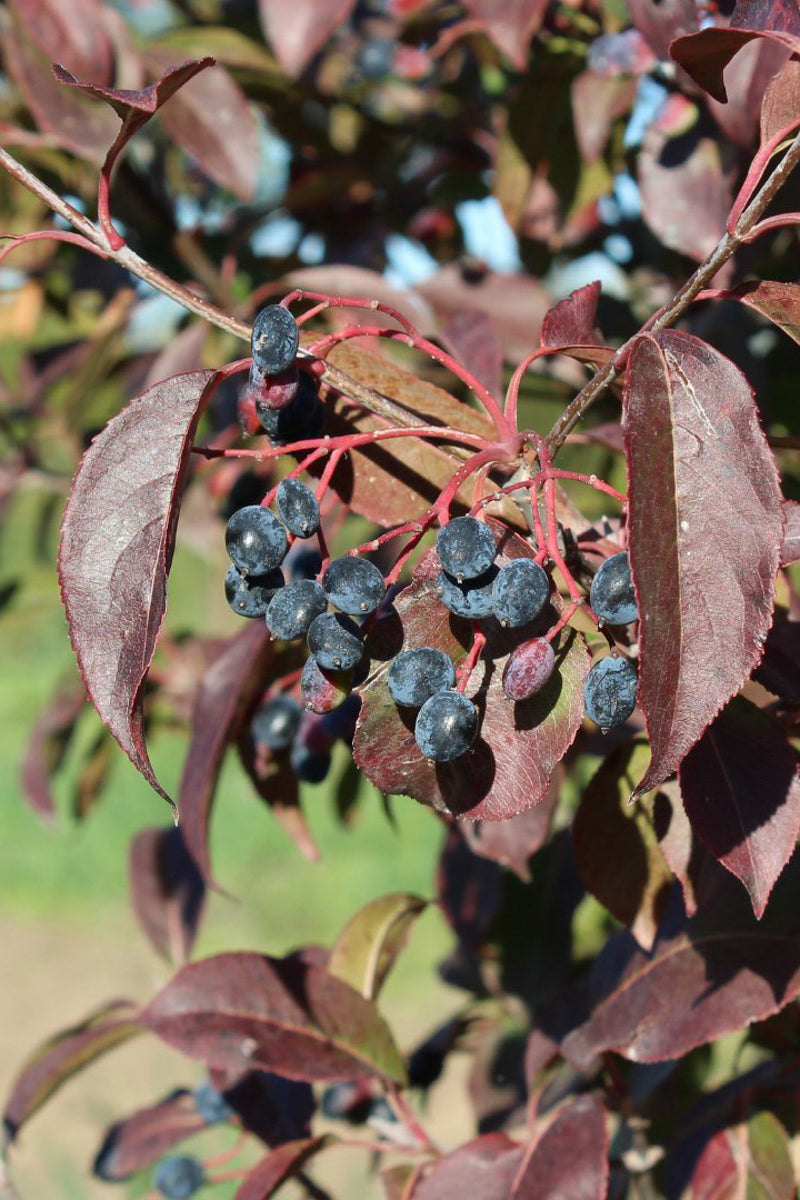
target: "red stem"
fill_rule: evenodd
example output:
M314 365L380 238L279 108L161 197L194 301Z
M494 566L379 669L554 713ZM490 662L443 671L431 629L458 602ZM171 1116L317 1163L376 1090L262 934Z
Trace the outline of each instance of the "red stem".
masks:
M473 622L473 641L468 656L458 669L457 674L456 690L464 692L474 669L486 644L486 637L478 624Z

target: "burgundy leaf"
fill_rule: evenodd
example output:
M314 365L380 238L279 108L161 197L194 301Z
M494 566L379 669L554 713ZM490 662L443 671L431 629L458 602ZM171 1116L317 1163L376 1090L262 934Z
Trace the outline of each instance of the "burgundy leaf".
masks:
M760 114L760 132L762 144L768 142L795 120L800 112L800 60L791 56L781 69L767 85L763 97Z
M268 1200L286 1180L298 1172L307 1161L333 1140L328 1135L304 1139L286 1143L271 1152L254 1166L236 1191L234 1200Z
M542 23L548 6L547 0L464 0L464 6L471 17L484 27L489 37L508 57L517 68L524 69L527 63L529 42Z
M473 1140L437 1160L422 1180L413 1189L408 1200L451 1200L458 1196L467 1196L472 1200L510 1200L512 1186L523 1156L523 1147L502 1133L493 1132Z
M164 348L153 359L148 368L144 383L145 388L152 386L165 377L198 369L201 364L202 350L210 328L206 323L198 321L188 325L172 338Z
M532 809L508 820L487 822L465 822L460 827L464 840L474 854L493 861L512 870L522 881L530 881L529 859L545 844L549 836L552 818L558 802L563 772L557 767L550 781L545 797Z
M387 1025L372 1004L321 967L309 965L297 959L276 960L250 953L227 953L183 967L143 1011L140 1018L142 1025L182 1052L215 1068L231 1069L261 1067L300 1081L323 1081L375 1075L402 1082L406 1072Z
M210 811L223 758L228 745L234 738L243 718L263 688L265 670L272 659L273 652L264 623L256 621L246 625L227 645L205 673L196 697L192 715L192 734L179 789L178 802L181 824L187 847L207 883L212 879L208 843Z
M784 566L800 560L800 502L784 500L782 506L785 522L785 526L781 550L780 565Z
M408 893L391 893L377 898L356 912L339 935L332 948L328 966L329 972L349 985L370 1001L376 998L392 966L407 942L413 922L425 909L428 901Z
M667 59L670 43L681 34L690 33L697 28L698 18L696 6L693 0L629 0L629 9L633 24L659 59Z
M731 27L725 28L709 28L679 38L671 44L669 51L671 56L691 77L695 82L717 100L725 104L728 98L723 76L725 68L738 51L754 39L765 38L787 48L796 54L800 51L800 31L784 32Z
M681 1057L692 1049L777 1012L800 992L800 865L796 856L778 881L764 917L758 922L738 882L711 862L717 873L695 916L676 932L667 927L650 954L639 950L628 934L616 935L596 964L593 1004L589 1018L563 1040L562 1052L578 1069L585 1070L598 1054L612 1048L633 1062L653 1063Z
M470 309L478 309L491 317L502 342L506 358L515 363L535 347L542 320L549 306L549 298L542 283L528 274L508 274L489 271L464 272L455 264L447 264L424 283L417 285L415 291L431 304L441 318L446 319Z
M790 53L786 47L767 39L757 39L742 48L729 65L725 76L729 99L725 105L710 97L708 105L717 123L732 141L747 149L757 140L760 126L765 129L765 115L763 109L772 81L787 61ZM775 104L778 94L777 89L772 89L772 117L778 116ZM783 128L793 117L789 116L779 128Z
M608 1137L604 1110L601 1104L591 1096L582 1096L568 1102L526 1154L509 1196L511 1200L552 1200L555 1196L561 1200L606 1200L608 1185Z
M15 1080L3 1114L4 1125L8 1139L13 1140L20 1128L45 1102L57 1090L75 1074L109 1050L127 1040L139 1031L136 1008L130 1001L120 1000L105 1005L93 1013L81 1023L57 1034L40 1046L28 1060Z
M602 345L602 337L596 325L597 307L601 291L601 283L596 281L577 289L547 312L543 320L540 336L540 346L556 347L584 345Z
M102 83L110 81L113 71L112 47L104 24L102 0L70 0L69 5L60 0L10 0L10 7L29 35L49 61L57 60L66 63L70 70L91 76L96 81Z
M264 33L281 65L288 75L295 77L305 69L336 28L345 22L355 4L355 0L259 0L259 14Z
M183 86L199 72L214 65L214 59L209 57L168 68L162 77L143 88L134 90L116 89L78 79L58 61L53 64L53 74L60 84L78 89L86 95L106 102L123 121L123 128L118 136L116 144L118 149Z
M763 658L755 672L753 678L774 694L793 703L800 703L800 622L785 620L776 620L768 634Z
M718 1131L708 1141L697 1163L688 1186L681 1194L684 1200L714 1200L718 1197L759 1195L774 1200L792 1200L797 1195L789 1141L785 1130L772 1113L765 1111L756 1114L747 1121Z
M796 343L800 343L800 285L766 280L764 281L750 281L739 285L724 295L734 297L772 322Z
M639 160L638 173L644 219L649 227L666 246L701 262L717 243L732 203L731 173L723 169L719 140L702 134L695 127L673 136L670 131L680 116L675 110L692 108L684 96L674 95L659 118L647 129Z
M647 746L644 739L636 739L619 747L603 762L585 790L573 822L572 835L579 872L584 885L619 921L629 926L633 935L644 949L651 948L671 890L672 876L647 813L642 806L629 804L628 799L647 762Z
M168 829L154 828L141 831L132 842L129 859L129 877L132 906L140 926L158 953L170 962L181 966L188 958L204 911L205 885L196 865L187 850L181 829L173 827Z
M503 894L503 876L497 864L473 853L462 834L462 826L450 829L442 850L437 873L437 891L443 914L461 942L472 951L480 946L501 906Z
M744 698L737 698L725 708L686 757L680 768L681 793L692 827L715 857L745 884L756 916L761 918L775 882L794 851L800 825L800 783L795 752L779 727L763 712Z
M684 807L677 780L670 780L659 787L658 791L638 802L644 805L649 813L661 853L682 886L684 907L689 917L695 914L698 905L697 895L700 888L703 869L707 856L694 834Z
M104 1181L115 1182L124 1180L154 1163L169 1149L181 1141L198 1133L206 1127L206 1123L198 1111L192 1093L180 1088L158 1104L141 1109L108 1129L94 1162L94 1174Z
M650 789L671 775L725 703L737 692L759 661L772 618L773 590L783 532L781 496L774 460L763 435L750 385L730 360L704 342L684 332L666 331L638 339L629 362L623 424L629 470L630 554L640 613L640 700L650 736L652 760L637 792Z
M493 321L489 315L475 308L453 316L448 320L442 332L442 337L458 361L469 369L495 398L501 397L502 381L503 347Z
M800 36L800 13L795 0L737 0L731 18L731 24L738 27L756 30L771 30L789 33Z
M171 561L182 488L187 471L193 435L215 375L211 370L176 376L145 391L108 423L85 454L76 476L63 520L59 558L59 574L71 639L91 701L125 752L154 789L169 799L155 777L145 746L141 701L143 687L166 606L166 582Z
M630 112L634 102L638 85L638 79L601 74L588 70L578 75L572 83L571 94L575 133L583 160L588 164L593 164L601 158L607 144L615 120Z
M470 623L451 616L435 592L439 563L433 550L419 562L412 584L397 597L393 611L376 626L370 645L373 660L370 678L358 689L363 699L353 744L354 761L382 792L408 794L446 814L477 820L506 820L535 806L545 796L551 774L573 741L583 717L583 681L590 665L583 638L569 630L556 645L556 668L547 686L529 700L514 705L502 691L501 681L507 655L519 640L499 628L487 627L487 643L483 658L473 672L466 692L478 706L482 724L477 740L466 754L448 763L432 764L423 757L414 740L413 721L391 700L386 683L388 661L400 648L427 645L445 650L458 666L470 643ZM501 564L513 558L534 556L530 544L507 530L496 561Z
M61 763L87 699L85 689L80 681L70 678L69 682L59 685L35 724L26 748L21 771L23 797L31 809L45 820L51 821L57 815L51 788L51 777Z

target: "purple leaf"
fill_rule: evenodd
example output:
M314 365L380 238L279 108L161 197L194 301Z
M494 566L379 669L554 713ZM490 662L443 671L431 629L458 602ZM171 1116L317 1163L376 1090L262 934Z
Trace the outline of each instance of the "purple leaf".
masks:
M511 1200L552 1200L555 1196L561 1200L604 1200L608 1193L608 1136L604 1109L596 1099L587 1095L568 1102L527 1152L509 1196Z
M506 358L515 362L528 353L535 344L542 320L549 306L549 297L542 283L528 274L510 274L488 271L471 274L464 272L455 264L447 264L429 279L415 288L415 292L427 300L443 320L471 309L482 311L491 317L500 337Z
M800 502L784 500L782 504L785 526L781 550L780 563L782 567L800 560Z
M751 387L733 363L709 345L684 332L668 331L638 339L629 362L623 417L629 476L629 529L631 561L640 614L640 668L639 701L645 714L652 752L650 767L636 792L643 793L671 775L720 710L741 687L759 661L772 619L773 591L783 533L781 496L775 463L761 429Z
M103 3L99 0L70 0L69 5L60 0L10 0L10 8L47 59L65 62L71 70L86 74L100 82L109 81L114 70L112 47L104 22Z
M86 704L86 692L80 680L70 678L69 682L60 684L35 724L26 748L21 771L23 797L31 809L44 820L51 821L55 818L56 810L51 788L51 777L61 763L75 728L76 722Z
M124 1180L155 1162L169 1149L181 1141L198 1133L206 1127L206 1123L198 1111L191 1093L181 1088L159 1103L149 1106L114 1124L108 1129L94 1162L94 1174L104 1181L115 1182Z
M781 69L767 85L763 97L760 114L760 134L762 144L768 142L796 119L800 108L800 61L791 56Z
M414 921L428 905L426 900L408 893L392 893L377 898L359 910L348 922L334 943L328 963L328 971L352 987L368 1000L376 999L392 966L406 944Z
M763 658L755 672L753 678L774 694L793 703L800 703L800 622L785 620L776 620L768 634Z
M796 343L800 343L800 285L764 280L766 281L750 281L739 285L730 292L725 294L737 299L771 321Z
M356 0L259 0L259 14L264 33L283 69L292 77L298 76L308 65L317 52L322 48L335 29L345 22L354 6Z
M545 843L549 837L552 818L558 801L563 772L557 767L550 781L545 797L533 808L508 820L485 822L465 822L459 827L464 840L474 854L505 866L526 883L530 880L529 860Z
M733 26L756 30L771 30L794 34L800 37L800 13L795 0L737 0L730 20Z
M587 70L578 75L572 83L571 96L575 133L583 161L588 164L596 163L602 156L607 144L614 121L630 112L634 102L638 85L637 79L597 73Z
M725 105L710 97L708 105L718 125L731 140L749 150L758 138L760 125L765 128L765 92L789 57L788 48L767 39L758 39L742 48L727 68L726 77L729 99ZM779 92L773 89L773 106ZM789 116L779 128L783 128L793 117ZM777 116L777 108L773 107L772 117Z
M540 336L540 346L558 347L578 345L602 345L602 337L596 325L597 307L601 292L601 283L596 281L577 289L547 312L543 320Z
M619 921L628 926L639 944L645 949L651 948L672 887L672 873L661 851L648 814L642 805L629 805L628 800L636 780L641 775L648 758L646 742L641 738L619 747L603 762L585 790L573 822L572 833L579 873L585 886Z
M700 889L703 870L707 855L694 834L684 807L677 780L670 780L660 786L651 798L645 797L637 802L646 806L664 859L682 885L684 907L689 917L695 914L698 905L697 896Z
M718 1131L708 1141L695 1167L687 1188L680 1192L684 1200L714 1200L718 1197L761 1195L772 1200L792 1200L797 1195L789 1141L786 1131L771 1112L761 1111L746 1121Z
M497 864L475 854L470 848L462 834L462 825L450 829L442 850L437 873L437 891L442 912L460 941L471 950L477 949L483 941L501 905L503 894L503 876Z
M475 308L453 316L448 320L442 332L442 338L458 361L469 369L496 399L502 396L502 383L503 348L492 318Z
M724 709L680 765L680 785L686 811L693 828L714 856L743 883L749 893L756 917L762 917L773 886L794 851L800 825L800 781L797 774L797 757L779 726L753 704L738 697Z
M403 646L429 645L446 651L458 666L471 640L469 623L451 616L438 597L435 585L440 566L433 550L421 560L411 585L396 598L393 612L376 626L370 646L373 659L370 677L359 690L363 701L353 744L354 760L382 792L408 794L446 814L480 820L503 820L529 810L544 798L552 772L573 741L583 717L583 682L590 662L583 639L571 630L559 638L556 648L556 668L546 687L529 700L515 705L504 695L501 684L506 658L519 639L487 625L487 643L483 658L473 672L466 692L478 705L482 724L477 740L466 754L446 764L428 763L416 745L411 722L391 699L386 683L388 659ZM529 543L507 530L496 560L499 565L517 557L534 557Z
M698 85L720 102L725 103L728 98L723 76L725 68L738 51L754 39L763 38L773 41L797 54L800 50L800 31L783 32L737 28L733 26L726 28L708 28L677 39L669 47L670 54Z
M192 715L192 734L179 789L178 802L181 824L187 847L207 883L212 880L208 843L210 811L223 758L229 743L234 739L242 720L263 688L266 669L274 655L263 620L248 624L232 638L205 673L196 697Z
M542 23L548 6L547 0L464 0L464 6L471 17L484 27L489 37L508 57L517 68L524 69L527 64L529 42Z
M409 1200L451 1200L457 1196L467 1196L472 1200L509 1200L513 1183L523 1157L523 1147L500 1132L493 1132L473 1140L437 1160L422 1180L412 1190Z
M182 87L199 72L214 65L214 59L208 57L168 68L162 77L141 89L115 89L78 79L58 61L53 64L53 75L60 84L78 89L86 95L106 102L123 121L123 127L114 143L118 153L126 141Z
M166 583L174 546L176 524L193 435L216 373L206 370L168 379L144 392L108 423L86 452L73 483L62 526L58 569L71 639L93 705L141 774L165 799L169 799L153 773L145 745L141 702L142 692L166 605Z
M9 1140L13 1140L20 1128L45 1102L57 1090L75 1074L109 1050L127 1040L139 1031L136 1006L125 1000L110 1002L94 1012L83 1022L55 1035L36 1050L28 1060L15 1080L3 1114L4 1126Z
M333 1140L329 1134L317 1137L288 1142L273 1150L253 1167L236 1192L233 1200L268 1200L286 1180L299 1171L308 1160Z
M321 967L309 965L296 958L277 960L250 953L227 953L182 968L139 1016L143 1026L183 1053L200 1060L210 1067L226 1069L261 1067L296 1080L317 1081L358 1078L369 1074L402 1082L406 1072L387 1025L372 1004Z
M129 858L129 876L132 907L141 928L158 953L168 961L180 966L188 959L204 909L205 887L197 867L187 850L181 829L173 827L167 829L153 828L141 831L132 841Z
M698 18L694 0L629 0L629 7L632 23L659 59L667 59L670 42L680 34L690 33L697 28Z

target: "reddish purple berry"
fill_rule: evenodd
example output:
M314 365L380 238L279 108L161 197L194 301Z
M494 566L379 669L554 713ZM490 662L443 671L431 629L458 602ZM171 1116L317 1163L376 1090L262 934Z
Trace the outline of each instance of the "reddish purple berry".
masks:
M554 652L551 643L542 638L535 638L522 643L514 649L508 659L503 673L502 686L505 693L511 700L520 701L526 700L542 689L549 679L553 671L555 660Z

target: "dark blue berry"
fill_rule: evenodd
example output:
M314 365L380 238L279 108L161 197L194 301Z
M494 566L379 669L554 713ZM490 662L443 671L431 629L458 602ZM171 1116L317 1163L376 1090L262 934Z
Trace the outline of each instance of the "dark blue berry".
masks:
M378 1097L372 1101L369 1110L367 1120L385 1124L398 1122L398 1118L394 1110L385 1097Z
M358 664L363 654L363 645L358 627L347 617L340 614L324 613L314 619L309 628L307 638L309 649L321 668L328 670L350 670Z
M331 759L330 753L316 751L306 745L301 738L297 738L293 744L290 757L291 764L296 774L301 781L314 784L322 782L326 777L330 769Z
M323 1115L334 1120L345 1120L355 1124L362 1123L368 1114L371 1103L371 1097L362 1084L353 1082L340 1082L326 1088L321 1098L320 1109Z
M314 657L309 657L304 665L301 678L301 690L308 709L319 714L325 714L338 707L351 690L352 682L352 671L326 671L321 668Z
M285 528L275 515L261 505L249 505L238 510L229 520L226 527L226 547L229 555L240 572L255 575L264 575L280 565L287 552L287 538Z
M385 587L381 571L369 560L355 556L346 556L332 561L325 572L322 582L332 604L343 612L354 615L364 615L375 611L384 597Z
M289 695L282 694L270 698L256 709L250 722L250 733L254 740L276 750L283 749L291 744L298 731L302 714L302 708L295 698Z
M188 1200L207 1182L203 1166L196 1158L188 1156L172 1156L163 1159L156 1165L153 1176L153 1184L167 1200Z
M198 1113L205 1122L210 1125L227 1121L234 1115L234 1111L225 1098L209 1081L205 1081L192 1092L194 1102Z
M401 652L392 662L388 672L387 683L389 692L396 704L409 707L421 707L433 694L453 687L455 680L455 671L451 658L441 650L429 647L422 647Z
M550 580L542 566L531 560L519 559L501 567L493 587L494 613L501 625L515 628L533 621L542 611L547 603L550 592Z
M271 305L261 310L255 318L252 331L251 342L253 361L264 375L276 375L286 370L295 360L299 345L299 332L297 322L287 307L279 305Z
M265 575L242 575L235 566L231 566L226 573L225 584L226 597L230 606L238 615L249 618L262 617L266 614L271 600L284 585L283 573L277 568Z
M324 422L323 408L318 395L316 385L305 372L300 372L300 381L295 399L286 407L278 409L256 403L258 418L272 445L277 446L300 440L317 438L322 430Z
M265 483L255 472L245 471L235 480L228 494L224 507L224 519L228 519L238 510L247 505L258 504L263 497L265 490Z
M327 611L328 603L326 595L321 585L312 580L300 580L286 586L273 597L266 614L266 623L272 637L286 642L306 635L313 620Z
M590 590L590 604L596 616L614 625L623 625L638 619L638 610L627 552L621 552L604 561L593 578Z
M320 723L320 731L322 736L332 742L339 739L351 744L356 723L361 707L361 699L358 695L351 693L336 707L324 715Z
M478 712L475 704L461 692L451 689L434 695L420 708L415 725L415 737L418 745L425 757L436 762L450 761L463 755L475 739L478 729Z
M314 492L305 484L295 479L282 480L276 494L276 501L280 517L291 533L300 538L310 538L320 527L320 509Z
M596 662L587 675L584 686L585 711L590 718L603 729L609 729L625 723L635 708L638 681L637 672L633 665L625 658L606 657Z
M494 584L499 572L497 567L493 565L481 576L458 583L444 571L440 573L437 580L437 590L444 605L454 614L471 619L485 618L494 614Z
M496 553L496 543L491 528L470 515L453 519L441 529L437 537L436 549L443 568L448 574L457 580L474 579L484 574L493 563Z
M322 558L319 551L295 543L290 550L284 565L289 574L290 581L294 582L303 579L316 579L322 564Z

